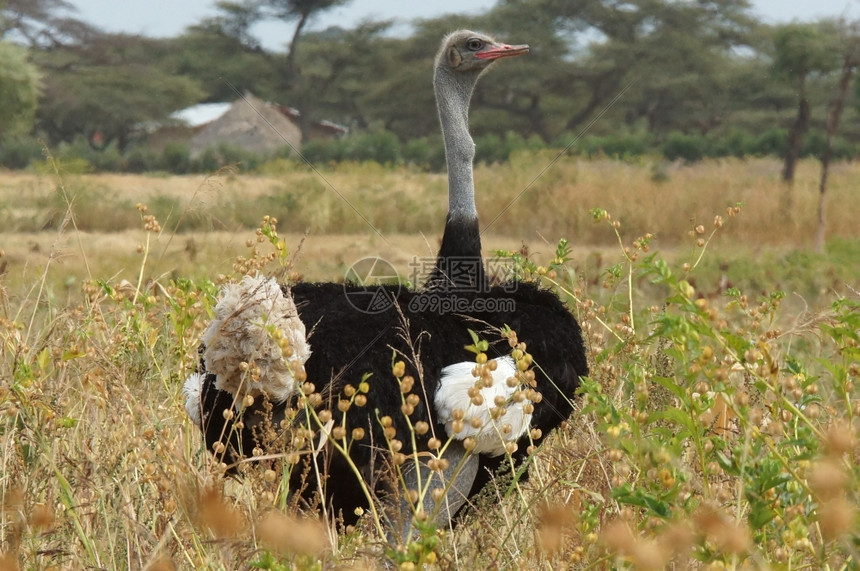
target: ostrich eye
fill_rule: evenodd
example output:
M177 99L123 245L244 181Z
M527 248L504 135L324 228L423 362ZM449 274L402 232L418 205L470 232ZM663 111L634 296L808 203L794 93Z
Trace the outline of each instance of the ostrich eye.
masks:
M484 47L484 43L481 39L473 38L467 41L466 46L469 50L474 51L478 51Z

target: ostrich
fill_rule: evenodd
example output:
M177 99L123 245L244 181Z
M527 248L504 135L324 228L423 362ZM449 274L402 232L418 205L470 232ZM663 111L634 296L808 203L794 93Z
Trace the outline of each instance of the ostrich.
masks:
M305 426L326 432L344 447L322 446L318 435L291 472L290 488L296 501L310 506L319 501L347 524L355 522L359 511L372 508L368 492L386 494L395 489L386 462L420 457L417 467L400 472L408 490L430 481L430 489L417 504L415 497L393 502L394 510L406 515L407 502L433 516L437 524L445 524L485 485L506 458L518 463L572 412L574 392L588 369L579 326L558 296L531 283L489 287L482 267L472 172L474 145L468 132L468 103L478 77L495 59L526 53L527 46L507 46L475 32L458 31L445 38L436 59L434 81L449 170L449 210L438 259L424 292L381 285L376 293L390 302L384 311L368 312L354 306L349 294L358 287L331 283L303 283L278 287L274 281L253 276L225 289L205 336L199 371L186 380L186 409L203 431L207 447L230 466L259 452L290 451L291 444L308 436L295 428ZM465 313L436 312L423 304L429 294L446 295L454 291L472 305ZM474 332L487 343L483 358L467 350ZM449 260L473 260L464 274L451 275ZM310 412L298 404L302 394L309 394ZM311 488L325 488L320 499Z
M497 43L491 39L466 30L454 33L444 39L435 59L434 74L434 89L443 137L449 182L449 209L440 249L435 266L425 286L429 290L486 290L487 283L481 256L481 246L477 211L474 196L473 164L475 147L468 128L468 114L470 99L478 79L494 60L525 54L530 50L527 45L511 46Z

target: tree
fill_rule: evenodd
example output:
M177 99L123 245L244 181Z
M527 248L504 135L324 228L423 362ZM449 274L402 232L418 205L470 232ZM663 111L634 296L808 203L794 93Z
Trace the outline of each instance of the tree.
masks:
M159 68L151 62L163 59L167 46L163 41L122 35L103 35L86 44L48 51L40 54L39 62L47 71L43 99L38 115L39 126L55 141L69 141L83 133L95 147L116 143L120 150L124 150L131 141L134 134L148 123L166 119L173 111L183 108L201 99L204 93L192 79Z
M40 75L37 68L28 61L26 49L8 42L0 41L0 138L12 135L26 134L31 131L38 102L40 79Z
M787 184L783 207L786 215L790 215L792 208L792 186L797 161L800 155L804 137L809 129L811 117L811 104L808 94L808 80L811 74L828 72L836 66L833 47L829 40L831 31L825 31L820 24L800 24L794 23L776 27L773 38L775 53L773 68L777 75L792 83L796 91L797 115L789 129L787 145L781 179Z
M297 82L302 74L302 70L298 64L298 48L305 26L315 15L339 5L345 4L349 0L245 0L241 2L220 1L217 5L222 14L204 23L204 27L217 33L235 39L246 51L262 55L269 63L272 76L278 80L278 90L287 94L292 99L283 102L296 107L300 112L300 127L305 140L312 124L312 109L298 98L293 99ZM286 22L296 22L286 56L270 53L263 50L251 31L252 25L265 20L278 20Z
M0 38L12 37L16 40L23 40L32 47L47 49L80 41L98 35L98 31L91 26L66 14L75 10L72 4L64 0L3 0L0 4Z
M346 4L349 0L259 0L260 12L263 19L275 19L287 22L296 21L296 26L289 44L287 58L287 65L286 70L289 82L299 74L296 64L297 49L302 32L307 24L313 16L337 6Z
M744 0L704 0L697 2L674 2L666 0L638 0L622 4L597 3L584 17L607 38L590 46L588 64L594 69L605 69L604 78L610 78L612 86L605 99L593 98L601 107L609 97L614 97L624 85L632 85L626 97L625 121L632 125L642 120L649 131L663 135L671 131L707 133L724 123L734 105L729 93L734 81L736 54L739 48L750 49L756 26Z
M211 102L223 102L235 99L238 93L249 91L264 99L276 100L282 95L281 82L269 56L260 50L247 49L247 45L232 35L225 34L220 28L203 24L189 29L179 38L168 40L169 48L164 60L158 62L160 68L186 77L195 81L205 93L205 100Z
M332 29L308 34L303 41L303 47L297 58L297 64L303 72L295 78L290 91L290 103L301 111L303 116L322 117L362 128L368 128L377 111L374 103L379 99L387 99L380 89L382 78L396 76L387 48L390 43L381 37L389 25L388 21L362 24L353 30Z
M842 65L836 90L828 106L826 126L826 134L827 140L825 150L821 160L821 174L819 186L819 200L817 214L817 228L815 240L815 247L817 251L822 252L824 248L826 225L826 204L828 176L830 162L833 154L833 139L838 128L849 90L850 83L860 62L860 22L849 23L842 22L837 25L838 34L842 48Z
M511 64L506 71L507 84L496 89L491 77L475 104L505 111L517 120L510 124L521 130L539 134L546 142L554 139L564 131L577 131L600 115L603 129L614 130L626 122L630 129L644 128L661 135L673 130L706 132L721 124L734 103L728 93L734 82L735 49L750 45L756 27L746 0L701 0L697 2L678 2L670 0L630 0L622 3L601 0L510 0L499 4L485 20L492 30L516 41L527 41L535 47L529 57ZM482 114L477 112L474 122L479 126Z

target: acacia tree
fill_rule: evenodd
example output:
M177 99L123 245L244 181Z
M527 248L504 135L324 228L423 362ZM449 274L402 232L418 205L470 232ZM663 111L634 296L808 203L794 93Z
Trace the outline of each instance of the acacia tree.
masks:
M221 14L203 23L202 29L208 29L212 32L233 38L248 52L259 54L266 59L270 67L272 76L278 80L278 90L283 92L290 98L286 102L300 110L300 123L303 139L307 138L312 122L312 110L296 92L298 81L303 72L298 62L298 48L307 24L315 16L334 7L347 3L350 0L245 0L240 2L223 1L216 3ZM251 29L257 22L278 20L295 24L286 55L268 52L262 48Z
M94 147L100 147L115 143L122 152L132 140L133 135L147 123L166 119L170 113L200 100L203 94L196 82L188 77L158 67L151 62L162 59L169 45L159 40L121 35L100 35L91 42L37 53L37 61L46 71L42 101L37 115L39 127L55 142L72 140L82 133Z
M296 66L296 59L297 49L303 30L312 17L332 8L346 3L350 0L259 0L261 18L268 19L275 19L287 22L296 21L296 25L288 47L286 72L288 81L292 81L297 76L299 71Z
M16 41L22 40L33 48L49 49L77 42L94 36L100 33L95 28L69 15L75 11L74 6L65 0L1 0L0 5L0 38L14 37Z
M701 0L697 2L677 2L670 0L630 0L622 3L597 0L510 0L499 4L485 20L491 28L516 41L527 41L536 47L528 58L507 65L506 75L513 78L504 89L496 89L491 78L478 95L477 105L506 111L532 132L549 142L563 131L578 131L599 116L616 126L625 122L632 126L641 123L652 132L663 133L672 129L708 131L720 124L733 104L729 89L734 84L733 49L751 44L756 25L745 0Z
M796 166L803 144L804 137L809 129L811 118L811 104L808 92L808 80L813 73L825 73L834 69L837 61L831 35L832 30L825 30L821 24L800 24L794 23L777 27L774 31L773 42L775 52L774 57L773 68L777 76L791 83L796 92L796 100L797 114L789 129L782 173L782 179L787 185L783 198L785 215L790 215L793 203L792 188Z
M860 63L860 22L847 23L843 21L836 25L842 50L841 56L842 64L838 82L835 92L828 106L826 125L826 146L821 161L821 173L819 185L819 200L817 214L817 227L815 241L815 249L820 252L824 249L826 226L827 187L830 161L833 155L833 140L839 125L849 91L849 86Z

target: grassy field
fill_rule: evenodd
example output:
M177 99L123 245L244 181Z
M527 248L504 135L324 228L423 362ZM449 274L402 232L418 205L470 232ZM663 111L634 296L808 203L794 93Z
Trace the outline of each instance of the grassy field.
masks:
M340 165L314 174L287 162L268 164L261 174L216 173L210 178L71 174L60 168L44 173L0 173L0 552L0 568L379 568L386 560L401 568L690 568L850 569L860 565L858 434L860 391L860 239L856 203L860 166L840 163L832 173L827 251L811 252L817 194L817 164L801 163L790 215L785 215L776 161L722 161L683 166L563 159L532 183L552 155L519 156L509 163L475 170L485 247L528 254L513 262L565 298L586 332L593 376L584 382L577 413L533 455L528 482L502 476L455 530L432 530L405 546L387 546L368 517L342 535L312 515L277 508L285 503L282 477L291 467L284 458L268 471L250 466L241 479L226 479L183 410L180 385L194 364L199 338L208 321L219 283L256 268L292 279L341 280L350 264L364 256L382 256L408 278L414 257L434 257L445 218L445 176L367 165ZM278 236L260 241L255 233L264 215L277 216ZM560 237L571 243L570 261L553 262Z

